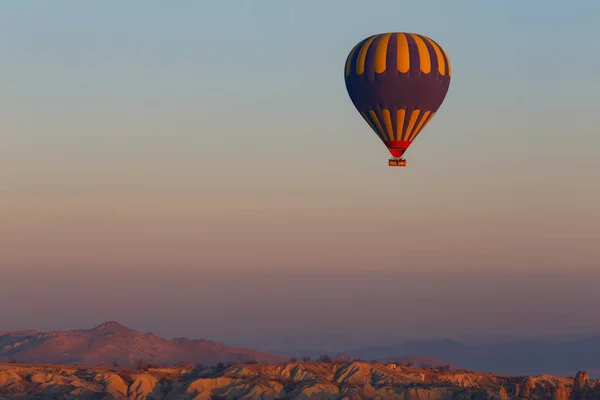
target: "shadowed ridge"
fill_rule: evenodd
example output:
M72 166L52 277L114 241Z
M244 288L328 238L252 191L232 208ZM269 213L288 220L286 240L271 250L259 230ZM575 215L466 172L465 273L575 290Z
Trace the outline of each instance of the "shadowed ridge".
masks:
M211 348L217 349L221 350L225 348L226 346L220 343L210 340L202 338L196 339L191 339L183 337L172 338L171 342L184 346L194 348L194 347Z

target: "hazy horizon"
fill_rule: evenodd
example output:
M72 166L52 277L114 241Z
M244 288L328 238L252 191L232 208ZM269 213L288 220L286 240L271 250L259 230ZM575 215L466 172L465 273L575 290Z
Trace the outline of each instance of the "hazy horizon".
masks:
M158 2L48 3L5 2L0 5L0 110L0 330L86 328L110 319L163 336L202 337L218 341L337 334L387 339L500 335L532 336L600 332L599 287L600 234L599 135L600 54L594 51L594 37L600 37L600 2L582 1L576 6L545 1L484 3L478 1L410 3L382 1L369 8L364 1L313 1L299 3L230 1L211 4L184 2L168 6ZM388 168L388 152L353 107L344 88L343 63L353 45L370 34L388 31L420 32L438 41L452 62L452 82L443 106L406 154L407 168Z
M485 271L407 272L377 269L325 270L296 269L178 270L128 271L127 279L116 279L119 270L76 270L63 268L36 272L37 279L33 280L30 269L14 270L10 287L3 287L2 296L7 299L18 299L17 305L8 301L0 302L1 331L31 328L49 330L90 328L104 321L114 320L142 332L150 331L167 338L184 336L222 341L254 340L275 337L319 337L338 334L356 342L387 343L413 339L499 336L536 337L600 332L600 311L590 306L600 301L600 292L595 291L600 279L594 272L521 272L518 280L512 271L491 273ZM29 292L36 296L21 296ZM52 300L40 302L39 298Z

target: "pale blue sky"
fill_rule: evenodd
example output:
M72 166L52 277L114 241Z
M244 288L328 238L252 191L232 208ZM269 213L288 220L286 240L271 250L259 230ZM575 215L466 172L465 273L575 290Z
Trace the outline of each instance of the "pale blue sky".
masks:
M51 273L55 267L85 275L117 270L123 279L143 276L151 281L157 270L173 270L173 280L163 291L176 297L178 270L199 277L221 273L235 281L234 269L286 272L388 270L400 279L406 272L424 277L442 271L512 272L517 280L521 271L577 273L598 268L600 231L599 136L600 53L595 50L600 33L600 2L589 0L571 4L557 1L427 1L220 1L38 2L14 0L0 4L0 265L3 287L14 274L37 277L65 299L72 298L63 275ZM453 75L448 95L439 112L406 154L408 168L387 168L388 151L354 109L345 91L343 72L345 57L355 43L369 35L389 31L422 32L442 45L452 61ZM0 330L19 327L58 328L103 319L107 312L74 311L47 322L47 304L15 316L0 306ZM230 325L213 326L209 332L185 321L189 311L169 314L170 333L234 337L261 333L248 319L238 327L240 335L232 335ZM324 306L309 319L325 331L338 325ZM442 325L433 305L419 334L428 334ZM225 319L256 306L248 300L220 311ZM359 297L377 298L380 287L365 285ZM520 327L527 305L522 313L507 322L516 331L537 326ZM131 309L111 316L124 322L137 321ZM256 288L267 299L272 287L266 281ZM27 291L27 283L17 278L12 290ZM195 299L202 305L206 297L201 291ZM101 297L88 299L101 309ZM541 318L552 321L551 308ZM402 309L393 320L402 321ZM92 280L80 285L100 285Z

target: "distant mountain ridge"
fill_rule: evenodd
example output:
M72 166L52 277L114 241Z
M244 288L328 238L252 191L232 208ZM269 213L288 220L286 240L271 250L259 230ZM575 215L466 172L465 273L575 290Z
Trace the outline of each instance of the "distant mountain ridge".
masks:
M528 340L501 341L493 343L465 344L453 339L408 341L394 345L371 346L341 351L315 351L311 354L297 351L287 352L282 348L271 351L260 351L228 345L205 339L190 339L181 337L168 340L149 333L142 333L113 321L107 321L93 328L46 332L31 330L0 332L0 362L14 361L35 363L95 365L102 363L109 365L116 363L123 366L131 365L140 360L154 364L174 364L180 362L201 363L207 365L215 365L220 362L244 362L251 360L279 363L289 361L291 357L301 358L306 355L316 360L322 353L332 356L341 355L351 359L406 362L416 365L451 365L475 371L487 371L500 374L539 374L568 375L580 370L587 370L592 377L600 377L600 336L595 336L562 341Z
M35 363L96 365L100 363L109 364L130 365L141 359L145 362L159 364L172 364L180 362L202 363L208 365L214 365L220 362L243 362L251 360L275 363L287 361L289 357L229 346L206 339L190 339L181 337L169 340L157 336L151 333L141 333L114 321L108 321L90 329L78 329L48 332L29 330L13 332L0 332L0 362L12 360Z
M600 370L600 336L564 341L526 340L468 345L449 339L434 341L411 341L391 346L371 346L347 351L343 353L364 360L379 359L391 359L406 356L412 356L431 357L472 370L512 374L572 374L579 370L586 370L596 375L596 371Z
M467 344L450 338L435 340L407 340L392 344L350 347L342 348L338 345L330 346L331 341L323 340L311 340L320 347L303 347L308 342L290 343L287 349L283 345L288 343L281 338L272 346L266 343L256 347L262 350L268 349L272 353L300 358L306 356L316 359L321 354L332 356L342 354L351 358L367 361L380 361L401 359L408 357L416 357L436 359L444 363L455 365L475 371L487 371L503 374L549 374L558 375L573 374L580 370L587 370L592 377L600 379L600 334L579 335L552 339L501 339L476 341L472 339ZM239 340L239 344L245 343L249 346L253 340L243 341Z

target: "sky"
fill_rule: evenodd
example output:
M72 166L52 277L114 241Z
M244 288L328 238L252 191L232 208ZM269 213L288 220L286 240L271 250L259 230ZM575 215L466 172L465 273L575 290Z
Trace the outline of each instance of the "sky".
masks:
M25 328L54 329L90 327L108 319L168 336L205 337L216 340L339 333L414 337L600 331L600 310L581 308L598 302L600 235L599 135L600 52L594 51L600 32L600 3L590 0L571 4L549 0L483 2L477 0L416 2L351 0L175 2L144 1L83 3L75 1L31 2L13 0L0 4L0 331ZM388 168L389 153L353 107L344 87L343 68L349 50L370 34L390 31L420 32L436 40L449 54L453 74L448 95L435 117L406 153L407 168Z

